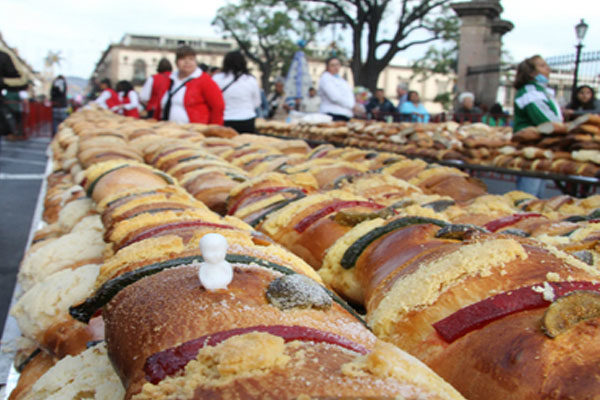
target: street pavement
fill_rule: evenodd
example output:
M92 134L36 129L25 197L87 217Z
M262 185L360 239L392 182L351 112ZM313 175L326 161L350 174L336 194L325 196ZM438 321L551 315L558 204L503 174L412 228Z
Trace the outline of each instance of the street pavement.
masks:
M46 166L46 149L49 143L50 138L33 138L26 141L8 142L3 137L0 146L0 332L2 332L11 300L19 265L26 247L35 208Z

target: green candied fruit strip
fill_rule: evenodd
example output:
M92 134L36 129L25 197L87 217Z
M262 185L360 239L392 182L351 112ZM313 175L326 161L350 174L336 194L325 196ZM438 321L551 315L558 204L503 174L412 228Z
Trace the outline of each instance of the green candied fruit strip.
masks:
M108 174L119 169L129 166L129 164L123 164L104 172L93 181L88 188L86 192L87 197L91 197L96 185L99 181L101 179Z
M106 305L119 291L143 278L160 272L167 269L196 262L204 262L202 255L193 255L154 263L132 271L127 272L104 283L93 295L80 304L69 308L69 313L73 318L82 322L87 323L99 309ZM259 258L246 255L236 254L226 254L226 260L231 263L246 264L255 264L262 267L277 271L285 275L290 275L298 273L287 267ZM338 304L356 318L364 325L368 326L358 313L343 300L333 292L323 286L323 288L331 297Z
M340 262L341 266L345 269L350 269L354 267L357 260L364 250L374 241L382 236L395 230L403 228L411 225L424 224L433 224L444 228L448 223L444 221L431 218L414 216L410 216L394 220L383 226L373 229L354 242L345 252Z

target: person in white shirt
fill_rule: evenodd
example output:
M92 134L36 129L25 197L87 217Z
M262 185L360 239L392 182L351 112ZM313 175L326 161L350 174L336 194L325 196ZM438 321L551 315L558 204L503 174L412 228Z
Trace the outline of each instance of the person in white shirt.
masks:
M112 89L110 80L107 78L100 81L100 88L102 91L98 97L93 102L98 105L104 109L111 109L116 106L120 104L119 96L118 96L117 92Z
M224 125L232 128L241 133L255 133L255 128L256 108L260 106L261 102L260 90L256 79L249 73L246 61L243 55L240 51L232 51L225 55L221 71L213 75L213 79L221 89L225 104L224 119Z
M135 118L140 118L139 109L140 104L138 95L129 81L124 80L118 82L116 86L116 90L119 96L120 104L112 108L112 112L113 111L125 116L129 116Z
M308 91L308 97L302 100L301 107L301 111L307 113L318 113L319 111L321 100L319 96L317 96L317 92L314 87L310 87Z
M353 109L355 102L355 98L350 86L339 74L341 63L337 57L329 57L326 62L326 70L322 75L319 81L319 95L321 99L320 112L332 116L334 121L348 121L353 115Z

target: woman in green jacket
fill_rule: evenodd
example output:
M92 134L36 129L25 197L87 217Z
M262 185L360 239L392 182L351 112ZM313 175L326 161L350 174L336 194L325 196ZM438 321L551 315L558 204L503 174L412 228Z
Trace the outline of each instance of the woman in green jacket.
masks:
M563 118L553 90L548 87L550 68L544 59L539 54L526 59L518 65L514 86L517 90L514 103L514 123L513 128L514 132L549 121L554 122L562 122ZM517 180L517 189L527 192L540 197L543 191L543 180L538 178L520 177Z

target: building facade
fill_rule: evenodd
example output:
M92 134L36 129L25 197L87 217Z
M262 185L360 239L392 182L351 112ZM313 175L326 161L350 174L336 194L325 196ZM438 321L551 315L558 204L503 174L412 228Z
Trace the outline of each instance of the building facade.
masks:
M0 50L10 55L18 72L23 75L26 80L31 84L29 88L31 96L40 96L46 94L44 84L39 73L34 70L26 61L19 56L17 49L9 46L5 41L0 32Z
M229 40L182 36L162 36L126 34L119 43L112 44L104 51L93 72L93 77L99 80L107 78L114 83L120 80L130 80L137 87L141 86L147 77L155 73L160 59L165 57L175 65L175 51L177 47L184 44L189 45L197 51L197 62L220 67L226 53L237 48L235 42ZM386 95L392 102L396 103L396 88L399 83L407 83L410 90L416 90L430 113L438 113L443 111L442 104L433 101L439 94L452 92L454 84L454 76L438 74L434 74L425 79L415 78L410 66L402 65L390 65L380 75L377 86L383 88ZM308 68L315 87L320 76L325 70L324 57L308 58ZM353 86L352 72L349 67L345 66L340 73ZM260 83L258 67L250 63L249 67Z

